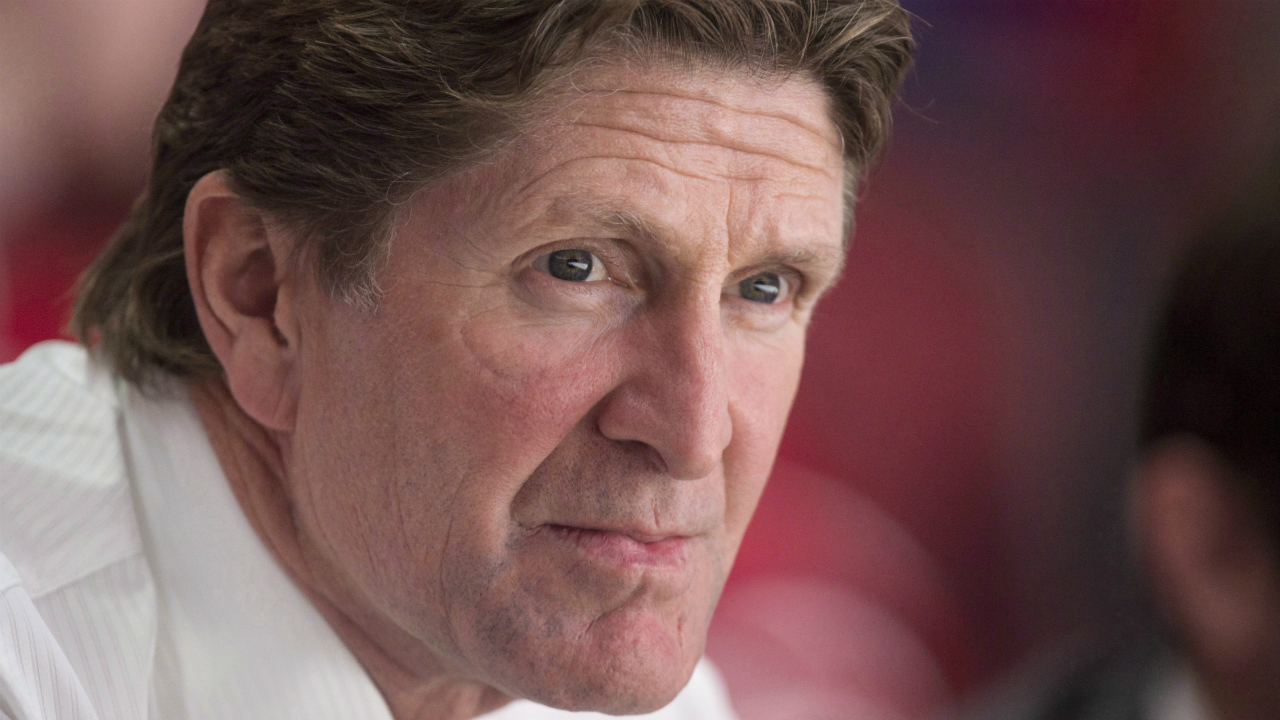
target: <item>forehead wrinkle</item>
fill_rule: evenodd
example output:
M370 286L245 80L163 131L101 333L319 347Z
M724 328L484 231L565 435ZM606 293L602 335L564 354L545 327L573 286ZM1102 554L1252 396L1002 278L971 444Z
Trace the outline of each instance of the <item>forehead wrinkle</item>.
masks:
M709 95L698 95L682 93L675 91L662 91L623 89L613 89L601 91L584 90L584 99L596 98L601 99L613 96L657 96L707 104L742 115L751 115L770 118L785 122L819 138L825 143L835 146L840 143L840 137L828 116L825 129L822 125L811 125L803 121L799 117L778 111L770 111L756 108L746 109L717 99ZM824 107L828 104L824 93L814 87L822 98Z
M558 145L564 148L565 134L555 129L575 124L618 132L630 132L658 143L672 145L693 144L698 141L677 140L632 127L619 127L606 122L588 122L584 116L599 113L611 120L619 114L643 120L646 114L659 125L679 121L679 113L640 113L634 101L607 102L613 96L649 96L710 106L748 117L775 119L814 137L833 153L833 163L799 162L780 153L761 152L737 142L730 143L729 149L812 171L829 178L846 175L846 170L839 147L841 138L829 116L827 96L821 87L800 77L784 76L773 86L813 96L794 100L815 100L814 106L822 108L820 124L809 123L796 114L770 108L759 109L760 101L741 106L695 90L682 92L679 83L705 78L704 72L645 72L638 75L641 83L657 81L667 85L660 91L626 86L636 82L637 76L621 68L601 68L590 75L591 85L574 82L566 93L554 93L540 119L523 133L523 139L507 150L518 157L530 151L543 156ZM579 160L633 160L656 165L661 169L694 179L711 181L717 179L776 182L789 183L786 174L768 173L745 175L742 170L700 174L677 168L675 162L665 163L650 157L620 156L614 151L606 150L601 154L564 159L539 173L534 165L520 163L536 174L508 196L517 201L548 176ZM778 95L758 79L738 77L731 73L718 87L729 87L746 100L778 101ZM715 127L719 147L726 147L725 141L753 133L739 122L736 134L723 127Z
M709 177L677 169L650 158L620 155L613 153L594 155L583 155L567 159L555 164L550 168L539 174L516 190L512 197L517 201L535 185L542 181L550 175L563 170L573 164L584 161L599 160L615 161L620 160L641 162L654 165L664 170L689 178L702 181L711 181Z
M695 145L716 148L723 148L731 151L775 160L817 172L829 177L834 177L843 167L829 168L820 164L803 162L759 147L754 148L742 143L733 143L730 136L699 140L688 140L666 137L650 132L622 126L576 120L574 126L598 129L639 136L660 143L680 145ZM770 179L761 175L760 179Z
M769 155L785 162L825 171L826 165L844 170L843 140L830 117L825 93L814 87L815 98L790 98L792 105L803 105L810 99L819 101L824 122L818 127L802 122L792 115L760 106L779 100L772 93L763 98L749 97L758 101L746 107L724 102L714 97L684 94L677 91L619 90L583 95L568 102L560 114L571 115L567 123L611 129L620 132L631 131L657 141L676 144L696 141L678 139L674 133L658 134L650 130L671 124L707 143L755 154ZM778 142L778 147L752 147L751 140L763 137L784 137L788 134L769 124L770 120L783 123L802 133L801 137ZM794 148L799 140L802 145L806 136L823 158L814 165L786 155L786 150ZM643 102L644 97L658 98L652 102Z

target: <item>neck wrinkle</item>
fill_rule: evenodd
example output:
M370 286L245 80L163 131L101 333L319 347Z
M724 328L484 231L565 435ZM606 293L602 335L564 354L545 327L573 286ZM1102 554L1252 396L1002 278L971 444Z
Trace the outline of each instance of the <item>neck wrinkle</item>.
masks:
M273 558L325 619L379 688L395 720L469 720L502 707L512 699L492 687L448 673L436 660L426 672L413 673L386 651L357 619L377 615L375 610L363 608L317 571L308 560L289 495L283 433L272 433L251 419L234 400L223 381L219 380L189 385L189 393L203 427L231 489L248 522ZM379 618L373 624L392 624L392 620Z

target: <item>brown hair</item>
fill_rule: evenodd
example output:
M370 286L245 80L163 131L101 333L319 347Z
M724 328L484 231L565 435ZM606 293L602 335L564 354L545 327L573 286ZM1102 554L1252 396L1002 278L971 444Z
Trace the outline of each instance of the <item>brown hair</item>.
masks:
M806 75L821 84L828 96L833 120L841 134L851 185L880 151L888 131L891 100L913 51L907 15L894 0L279 0L211 0L182 57L174 87L156 122L149 184L110 243L83 277L72 323L74 331L124 379L140 384L155 371L186 378L214 377L222 371L197 322L184 267L182 221L187 194L201 176L221 168L244 199L298 231L302 251L337 297L362 303L377 300L375 273L396 206L423 184L474 161L517 132L534 96L564 74L608 48L627 56L653 55L678 61Z

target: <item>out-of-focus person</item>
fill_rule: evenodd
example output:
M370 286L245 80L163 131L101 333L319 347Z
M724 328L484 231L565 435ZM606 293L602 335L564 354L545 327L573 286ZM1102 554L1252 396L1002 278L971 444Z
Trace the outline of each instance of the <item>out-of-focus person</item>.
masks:
M1204 699L1202 716L1228 720L1261 720L1280 717L1280 175L1274 169L1254 201L1213 223L1187 255L1152 343L1142 415L1141 437L1144 453L1132 496L1137 545L1153 598L1180 658L1180 667L1165 692L1153 695L1154 708L1187 714L1197 691Z
M1204 227L1187 250L1151 338L1140 416L1140 458L1129 492L1131 539L1156 623L1107 651L1096 654L1049 682L1016 684L964 715L974 720L1267 720L1280 719L1280 168L1278 164L1250 196Z

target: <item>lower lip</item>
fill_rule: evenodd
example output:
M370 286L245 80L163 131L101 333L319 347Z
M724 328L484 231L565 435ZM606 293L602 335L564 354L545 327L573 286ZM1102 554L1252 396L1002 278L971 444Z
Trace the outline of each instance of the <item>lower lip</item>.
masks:
M547 528L554 537L575 547L592 559L614 565L644 567L674 567L686 563L691 538L678 536L651 541L641 541L621 533L582 528L554 525L550 524Z

